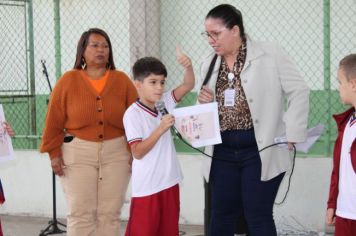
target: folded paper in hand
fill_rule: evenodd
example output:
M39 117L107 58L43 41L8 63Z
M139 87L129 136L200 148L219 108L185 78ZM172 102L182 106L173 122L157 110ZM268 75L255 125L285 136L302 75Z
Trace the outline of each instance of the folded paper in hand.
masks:
M307 138L305 142L295 144L296 150L300 152L307 153L312 145L313 145L320 136L322 133L324 129L324 125L322 124L318 124L318 125L312 128L308 129L307 134ZM277 137L274 139L275 143L283 142L287 142L288 141L285 136L286 135L281 135L283 136ZM286 144L282 144L278 146L282 146L287 148L287 146Z
M179 108L174 109L172 113L175 117L175 127L183 137L186 141L196 148L211 145L217 144L221 143L220 127L219 123L217 103L213 102L214 103L209 103L191 106Z

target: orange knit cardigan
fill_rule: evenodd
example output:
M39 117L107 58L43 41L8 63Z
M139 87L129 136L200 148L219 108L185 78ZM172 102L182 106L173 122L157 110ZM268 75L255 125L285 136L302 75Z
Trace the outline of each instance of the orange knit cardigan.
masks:
M98 93L86 78L81 75L79 70L72 70L65 73L58 81L51 95L47 113L44 131L40 148L40 152L48 152L51 159L61 156L61 148L65 132L84 140L98 142L119 137L124 135L123 116L126 110L138 97L137 92L133 84L129 78L125 73L119 71L111 70L106 84L101 93Z

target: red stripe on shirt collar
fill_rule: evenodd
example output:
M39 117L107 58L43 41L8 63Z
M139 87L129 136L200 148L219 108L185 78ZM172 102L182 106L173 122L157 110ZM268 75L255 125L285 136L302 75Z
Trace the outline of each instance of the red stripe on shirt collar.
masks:
M158 115L157 111L155 111L151 110L151 109L142 103L141 104L140 100L137 100L136 103L137 106L146 112L154 117L157 117Z

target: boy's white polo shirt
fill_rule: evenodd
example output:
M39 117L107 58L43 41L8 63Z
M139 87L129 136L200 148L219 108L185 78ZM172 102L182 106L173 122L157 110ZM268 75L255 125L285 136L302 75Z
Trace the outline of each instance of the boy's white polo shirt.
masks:
M337 199L337 204L336 215L343 218L354 220L356 220L356 174L352 166L351 159L351 147L356 137L356 123L351 123L351 117L348 123L345 128L342 143L339 172L339 191Z
M176 156L176 152L172 137L170 130L167 130L160 138L150 151L141 159L134 158L132 165L132 197L139 197L151 195L173 186L181 182L183 178L178 160ZM123 119L127 140L130 145L148 138L159 125L161 120L161 115L144 105L138 100L128 108L124 115ZM177 102L174 96L173 89L171 91L164 93L161 99L164 103L170 114L175 107Z

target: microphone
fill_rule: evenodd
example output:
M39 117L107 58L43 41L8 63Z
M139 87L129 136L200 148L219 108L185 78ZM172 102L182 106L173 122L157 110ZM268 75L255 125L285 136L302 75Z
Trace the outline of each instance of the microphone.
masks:
M158 112L163 116L169 114L169 113L165 107L165 105L164 101L157 101L155 104L155 106Z
M169 114L168 110L166 109L164 101L160 101L162 100L155 102L155 106L158 112L163 116ZM171 129L178 137L178 138L182 139L182 137L178 130L174 127L174 124L171 128Z

